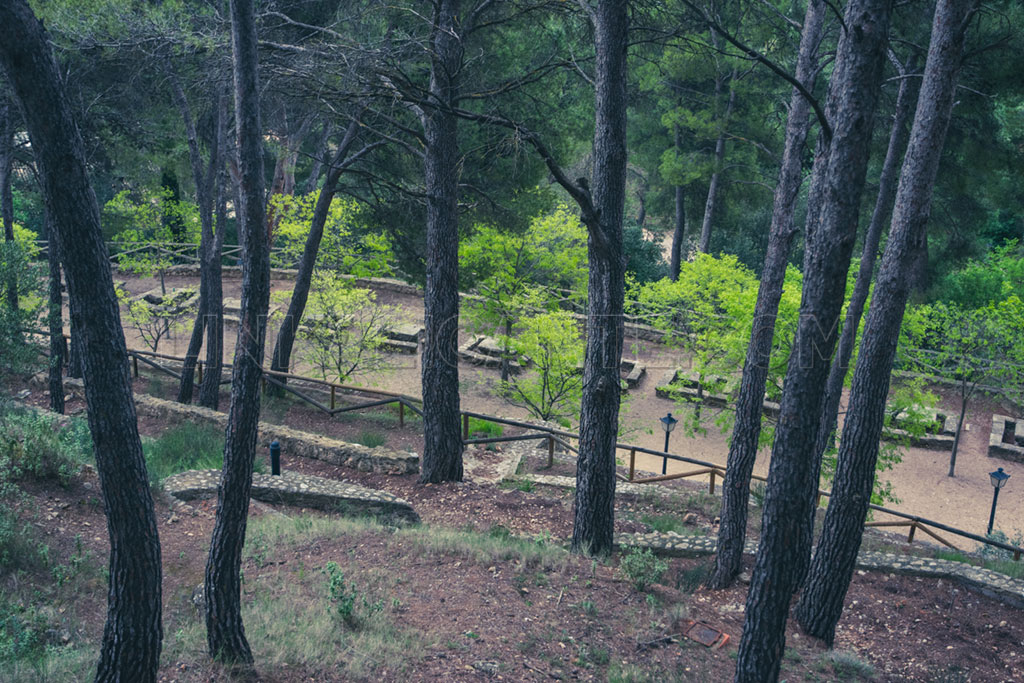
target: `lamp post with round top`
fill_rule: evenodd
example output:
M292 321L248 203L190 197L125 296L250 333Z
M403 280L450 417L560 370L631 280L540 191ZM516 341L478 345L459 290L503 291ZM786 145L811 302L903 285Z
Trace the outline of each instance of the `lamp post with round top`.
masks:
M670 435L678 421L670 412L664 417L658 418L665 433L665 443L663 451L667 454L668 452ZM662 475L665 475L667 470L667 457L663 458Z

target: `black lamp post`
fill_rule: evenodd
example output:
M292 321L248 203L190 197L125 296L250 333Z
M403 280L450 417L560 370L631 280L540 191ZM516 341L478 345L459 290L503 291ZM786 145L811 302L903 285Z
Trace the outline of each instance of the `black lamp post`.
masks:
M994 519L999 491L1003 487L1010 476L1000 467L994 472L990 473L991 482L994 488L994 493L987 534L991 534L993 529Z
M670 435L678 421L677 419L673 418L672 414L668 413L665 417L660 418L661 425L665 433L665 440L664 451L668 454ZM667 456L663 460L662 475L666 475L667 465Z

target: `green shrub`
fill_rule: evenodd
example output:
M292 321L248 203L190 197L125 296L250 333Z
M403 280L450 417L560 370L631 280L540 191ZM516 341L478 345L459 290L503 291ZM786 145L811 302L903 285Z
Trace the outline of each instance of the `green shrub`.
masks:
M487 420L469 417L469 433L470 437L483 438L491 438L503 436L503 425Z
M40 411L15 407L10 404L0 404L0 457L6 458L7 466L6 472L11 480L17 480L24 476L30 476L41 479L55 479L63 486L67 486L73 476L79 472L82 465L92 460L92 444L87 424L82 419L71 419Z
M654 515L648 514L641 517L641 522L645 524L655 531L661 533L673 532L678 533L686 533L688 530L682 519L675 515L668 514Z
M620 560L619 570L628 581L639 591L645 591L650 585L660 582L669 565L659 558L649 549L631 548Z
M323 571L327 576L327 587L328 597L333 606L334 612L349 628L358 628L363 619L369 617L383 609L383 601L379 600L371 602L365 595L361 595L355 583L346 582L344 574L337 563L332 561L326 564Z
M356 443L363 445L369 448L375 448L384 445L387 441L387 437L380 433L368 430L363 430L356 439Z
M195 469L219 469L223 466L224 434L221 428L209 425L183 424L169 428L157 439L145 442L143 446L147 468L151 485L156 488L162 480L173 474ZM266 468L262 459L258 456L254 465L254 471L262 473Z

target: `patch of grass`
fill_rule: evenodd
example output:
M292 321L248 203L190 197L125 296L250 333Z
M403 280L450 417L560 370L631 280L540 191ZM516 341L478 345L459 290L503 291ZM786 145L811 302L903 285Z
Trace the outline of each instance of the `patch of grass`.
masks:
M347 679L364 680L385 668L390 676L407 672L425 652L436 645L420 632L400 627L397 615L386 607L361 616L358 629L350 628L338 618L330 597L330 589L319 572L307 572L302 578L295 572L287 579L264 583L257 577L259 590L245 592L242 608L247 637L261 669L265 671L333 671ZM194 670L208 666L205 643L205 626L200 618L182 621L186 625L165 640L166 655ZM367 600L376 601L381 596L372 595Z
M224 441L224 431L219 427L213 425L191 424L181 424L167 429L157 439L147 440L142 444L151 485L156 489L162 480L173 474L196 469L221 469L223 463ZM253 467L255 472L262 473L266 471L266 465L258 455Z
M683 569L677 574L676 581L676 588L682 592L687 593L692 593L698 589L709 577L713 567L713 563L708 562L704 562L687 569Z
M491 438L503 436L503 425L487 420L469 417L469 434L471 438Z
M633 586L637 591L644 591L651 585L660 582L668 567L667 563L659 558L648 548L642 549L633 547L620 558L619 570L622 574Z
M92 444L88 426L84 420L54 415L44 411L18 407L8 402L0 402L0 456L3 460L3 478L14 480L29 476L39 479L53 479L65 488L84 465L93 461Z
M371 517L334 517L304 516L291 518L271 515L250 519L243 558L262 566L275 557L293 553L298 549L310 546L320 542L336 540L341 538L365 534L386 532L386 528Z
M473 531L431 527L413 527L397 531L396 536L410 543L422 553L432 555L448 555L461 557L486 566L502 561L515 561L524 569L534 567L549 571L563 571L569 562L570 556L567 550L551 542L549 538L526 539L494 531L483 533Z
M820 665L831 669L837 680L871 680L874 676L874 667L854 654L849 652L833 651L822 653L819 661Z
M173 474L195 469L220 469L223 463L224 435L223 430L209 425L182 424L167 429L157 438L142 444L151 485L156 489L162 480Z
M515 488L520 491L529 493L534 491L535 486L534 482L530 480L523 479L521 480L517 480L515 484Z
M653 530L660 533L667 533L671 532L678 533L689 533L690 529L685 525L680 517L670 514L666 514L654 515L648 514L642 516L640 521L648 526Z
M381 433L369 430L362 430L354 442L370 448L375 448L384 445L387 441L387 437Z

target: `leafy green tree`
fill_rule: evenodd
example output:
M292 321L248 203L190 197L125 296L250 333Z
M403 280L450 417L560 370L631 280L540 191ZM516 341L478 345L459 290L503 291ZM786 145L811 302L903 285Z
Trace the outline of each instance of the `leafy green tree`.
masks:
M130 190L122 190L103 207L103 221L117 228L114 240L117 261L120 268L141 276L159 275L162 293L166 294L165 272L177 261L177 254L167 246L172 243L179 243L199 245L200 237L200 225L198 209L195 204L173 200L168 190L162 190L157 194L144 194L139 198L135 198ZM181 233L175 232L180 225Z
M317 269L329 269L335 273L361 277L384 277L393 275L393 253L390 241L385 234L367 231L363 222L365 210L356 200L334 197L328 209L316 262ZM312 224L320 190L304 195L275 194L270 197L269 206L273 209L277 225L274 237L276 250L272 257L272 263L278 267L289 267L301 258Z
M940 302L914 308L907 312L903 326L903 333L911 348L905 350L902 359L908 368L949 378L955 381L958 388L960 407L955 438L950 458L948 476L953 477L964 420L970 401L987 386L1007 387L1013 392L1024 383L1024 302L1013 293L1007 299L976 308L965 308Z
M299 354L301 359L315 368L323 379L343 383L355 375L381 372L386 366L386 357L383 350L387 330L397 321L397 312L394 307L380 304L371 290L355 287L352 282L328 271L317 271L314 275L313 284L304 323L299 329L298 336L304 343Z
M556 420L577 416L582 395L582 367L584 348L577 321L569 312L559 310L532 315L522 320L510 345L514 355L530 358L533 368L519 376L511 375L501 386L501 393L508 402L525 408L533 415L542 420Z
M552 213L535 219L523 234L502 231L488 225L479 226L474 234L459 244L459 259L464 282L469 281L478 297L467 301L467 316L475 329L497 336L503 340L505 355L501 370L501 381L509 380L508 359L513 325L523 314L562 304L567 306L580 303L584 297L587 276L586 233L578 218L563 206Z
M33 255L38 249L34 241L37 237L35 233L17 224L12 225L13 240L0 241L0 354L3 358L3 366L9 370L23 370L36 360L36 348L25 343L25 329L32 326L38 321L44 307L43 288L44 284L39 270L31 262ZM16 308L12 307L12 302L16 304Z
M966 308L980 308L994 302L1004 301L1010 294L1024 299L1024 252L1017 240L1012 240L1004 245L995 249L981 259L970 261L961 268L946 275L937 284L932 293L934 299L948 304Z
M669 331L668 342L688 351L692 370L698 381L699 402L704 392L733 394L737 379L735 369L742 366L753 325L762 323L753 319L759 283L752 271L741 263L736 256L699 254L693 261L682 262L677 280L664 279L644 286L636 293L635 310L650 324ZM789 357L789 351L798 313L801 288L800 272L791 266L787 272L773 336L772 353L765 361L769 366L767 396L776 401L781 392L781 382ZM699 405L689 414L691 431L703 428ZM771 429L765 429L761 443L770 443Z

